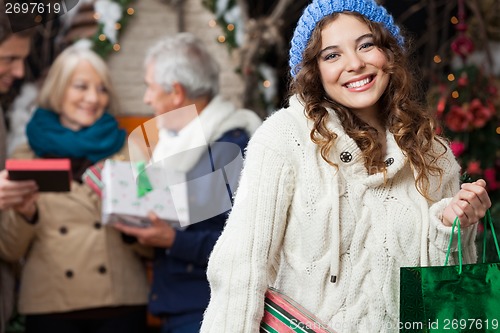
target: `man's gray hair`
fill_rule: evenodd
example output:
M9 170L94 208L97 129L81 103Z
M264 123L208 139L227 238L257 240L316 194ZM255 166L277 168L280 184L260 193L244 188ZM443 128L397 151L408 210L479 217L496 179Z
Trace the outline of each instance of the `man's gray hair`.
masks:
M149 49L145 61L145 65L153 64L154 68L154 78L155 82L162 86L165 91L171 91L172 85L177 82L184 87L188 98L209 97L210 99L219 93L219 76L220 66L214 58L209 52L203 42L192 34L184 32L171 36L162 39Z

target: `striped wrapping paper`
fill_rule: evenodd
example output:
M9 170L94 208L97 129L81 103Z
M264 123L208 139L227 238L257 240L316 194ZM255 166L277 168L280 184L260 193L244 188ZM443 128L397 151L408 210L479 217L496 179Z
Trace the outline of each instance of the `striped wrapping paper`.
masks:
M308 333L334 333L336 332L322 322L311 313L294 301L273 288L269 288L266 293L265 298L264 314L260 328L260 332L269 333L287 333L291 332Z
M87 169L82 176L82 181L86 183L90 188L96 192L99 197L102 197L102 190L104 186L102 182L102 177L101 175L104 164L104 162L98 162L92 166Z

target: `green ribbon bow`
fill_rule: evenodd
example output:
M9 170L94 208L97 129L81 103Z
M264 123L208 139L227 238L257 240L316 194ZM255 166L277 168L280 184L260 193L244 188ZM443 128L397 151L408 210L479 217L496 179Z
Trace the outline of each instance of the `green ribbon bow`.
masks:
M136 163L137 173L138 171L137 184L137 193L138 199L142 197L153 190L153 188L145 170L146 163L143 161Z

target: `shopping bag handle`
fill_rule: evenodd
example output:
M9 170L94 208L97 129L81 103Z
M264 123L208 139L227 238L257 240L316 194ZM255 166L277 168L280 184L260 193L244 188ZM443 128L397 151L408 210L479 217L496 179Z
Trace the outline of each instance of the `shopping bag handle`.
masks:
M459 265L459 274L463 273L462 272L462 264L463 266L462 257L461 235L460 222L458 216L454 220L452 227L451 233L444 266L448 266L449 257L453 240L454 231L457 227L457 235L458 241L457 245L458 249ZM497 252L498 256L500 260L500 250L493 223L491 215L489 208L486 212L484 219L485 223L484 224L483 251L482 262L485 263L486 259L486 234L488 225L490 226L493 237L494 242Z
M494 227L493 221L491 215L489 208L486 212L485 219L484 227L483 248L483 258L482 263L485 263L486 259L486 247L487 243L486 239L486 235L488 224L489 224L492 234L497 253L499 259L500 261L500 250L499 246Z
M453 240L453 237L456 226L457 228L457 233L458 243L457 243L459 262L459 274L463 273L462 272L462 256L461 235L461 231L460 222L458 216L457 216L454 221L452 227L449 243L446 255L444 266L448 266L449 257Z

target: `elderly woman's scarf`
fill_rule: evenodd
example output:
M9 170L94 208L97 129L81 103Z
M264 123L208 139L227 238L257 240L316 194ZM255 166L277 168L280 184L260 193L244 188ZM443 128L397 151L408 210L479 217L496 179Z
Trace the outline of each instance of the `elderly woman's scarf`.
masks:
M107 112L91 126L83 128L77 131L72 130L61 125L58 114L52 111L42 108L38 108L29 122L26 129L27 138L30 146L38 157L56 157L78 159L86 159L94 163L116 153L123 147L126 135L125 131L119 128L116 119Z

